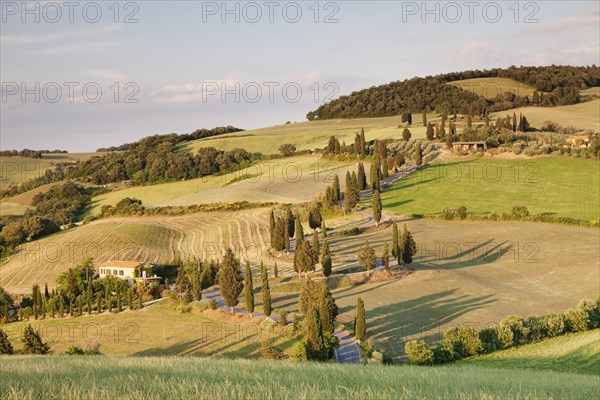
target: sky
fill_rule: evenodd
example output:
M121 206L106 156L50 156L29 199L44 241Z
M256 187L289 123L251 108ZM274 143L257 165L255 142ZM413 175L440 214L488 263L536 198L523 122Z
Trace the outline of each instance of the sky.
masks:
M356 90L407 78L464 70L525 65L600 65L600 9L597 1L459 1L455 2L387 1L111 1L1 1L0 64L1 83L0 149L59 149L80 152L127 143L153 134L188 133L198 129L230 125L248 129L306 120L306 114L323 103Z

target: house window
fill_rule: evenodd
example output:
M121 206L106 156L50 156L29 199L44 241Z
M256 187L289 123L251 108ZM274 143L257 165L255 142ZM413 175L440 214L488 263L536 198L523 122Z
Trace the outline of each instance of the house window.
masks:
M117 270L113 270L113 275L117 275Z
M119 270L119 275L123 276L124 275L124 271L123 270Z
M104 271L106 270L102 269L100 271L101 275L102 274L106 273Z

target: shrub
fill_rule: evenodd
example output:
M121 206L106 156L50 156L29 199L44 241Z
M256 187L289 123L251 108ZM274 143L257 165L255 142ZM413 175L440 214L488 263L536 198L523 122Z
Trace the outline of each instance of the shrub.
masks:
M529 216L529 212L526 206L514 206L511 213L513 218L518 219L523 219L528 216Z
M600 324L600 298L595 301L589 300L581 300L577 305L576 309L586 314L588 319L587 326L588 329L592 329L597 328Z
M307 361L306 350L306 349L305 345L301 342L296 342L295 344L291 346L287 353L288 356L290 360L297 361Z
M515 316L509 316L503 319L499 325L499 337L503 345L503 348L509 347L513 345L518 345L526 343L528 340L529 330L525 327L525 322L522 318ZM510 330L512 334L512 343L509 343L508 339L509 337L508 330Z
M24 343L24 347L23 354L49 354L49 347L47 343L43 342L41 337L38 332L34 331L30 324L25 329L22 340Z
M421 340L413 340L406 343L405 348L405 352L411 364L416 365L432 365L434 360L434 355L433 351L429 348L425 342Z
M569 310L563 314L565 318L566 328L565 328L567 332L578 332L587 330L588 323L589 323L588 319L588 315L582 310Z
M467 210L465 206L460 206L457 210L456 215L457 213L458 218L462 220L466 219L467 215Z
M84 355L85 353L83 349L78 346L70 346L65 353L67 355Z
M0 355L5 354L13 354L14 350L12 345L9 340L7 335L1 328L0 331Z
M270 360L278 360L282 359L287 358L283 352L280 349L273 346L271 339L267 339L262 342L260 352L262 358Z
M456 327L444 332L444 339L451 344L455 353L461 357L468 357L476 355L479 353L483 352L483 347L476 330L468 327Z
M282 326L286 326L287 324L287 318L288 314L286 311L282 310L278 312L280 317L279 320L279 325Z
M493 326L484 328L479 331L479 338L481 342L483 347L483 351L487 353L493 352L497 350L502 348L502 343L500 342L498 328L499 327ZM512 343L512 334L509 341Z
M453 346L449 341L445 340L439 343L433 350L434 360L434 364L443 364L454 360L460 357L456 354L455 354Z

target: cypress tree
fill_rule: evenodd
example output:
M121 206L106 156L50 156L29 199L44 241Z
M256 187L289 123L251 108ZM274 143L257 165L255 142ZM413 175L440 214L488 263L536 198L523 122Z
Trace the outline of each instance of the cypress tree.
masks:
M277 278L278 278L278 268L276 260L274 263L274 277Z
M421 145L421 141L417 142L415 150L415 163L417 166L421 166L422 162L422 156Z
M44 297L47 299L49 299L50 296L48 288L48 284L46 283L45 282Z
M517 119L516 114L517 113L513 112L512 127L513 132L516 132L517 130Z
M218 280L221 291L221 294L226 305L230 308L233 314L233 307L239 303L238 297L243 289L243 277L240 268L239 260L236 259L232 250L228 248L225 253L219 273Z
M372 248L367 240L364 247L359 251L358 256L360 265L368 271L372 270L375 266L376 262L376 257L374 249Z
M427 127L428 126L427 119L426 109L424 109L423 112L423 127Z
M299 240L304 240L304 235L303 228L300 216L297 212L295 219L295 234L296 244L297 244Z
M250 263L248 260L246 263L244 278L244 285L245 299L246 309L251 315L254 311L254 293Z
M332 269L332 258L330 252L329 246L327 241L325 241L323 245L321 257L321 262L322 266L323 274L325 277L329 277L331 275Z
M56 314L55 305L55 299L51 299L49 302L50 306L50 311L52 319L53 317L54 319Z
M360 153L361 157L364 157L366 152L366 142L365 137L364 128L361 128L360 141Z
M133 292L130 288L128 291L128 300L127 298L128 306L129 310L133 310ZM90 312L91 314L91 311Z
M3 331L5 330L0 329L0 355L10 355L14 353L14 351L13 347L8 338L8 335Z
M142 294L138 291L138 308L139 310L143 309L143 298Z
M325 221L323 218L321 226L321 231L323 235L323 237L327 237L327 233Z
M367 188L367 180L365 171L363 163L359 163L358 166L358 190L361 191Z
M90 279L88 280L87 295L87 311L90 316L92 314L93 300L92 280Z
M388 271L389 271L389 251L387 242L385 242L383 250L382 259L382 264L385 270Z
M97 313L98 314L102 313L103 309L102 308L102 297L99 292L96 297L97 305L96 304L97 311L96 309Z
M113 309L113 302L112 295L109 294L107 304L107 306L109 313L112 313Z
M74 315L74 311L73 302L74 301L70 300L69 313L72 318Z
M60 318L63 318L64 316L64 307L62 299L59 304L59 314Z
M387 156L382 159L381 171L383 179L389 177L389 169L387 160Z
M411 233L407 227L404 223L404 231L402 237L402 259L403 263L407 264L411 264L413 260L413 257L416 253L417 248L416 243L413 238Z
M314 203L311 207L309 211L309 219L308 217L309 227L314 230L315 230L321 226L322 221L322 217L320 212L316 203Z
M338 174L334 175L334 181L332 187L335 201L338 202L341 200L341 193L339 179Z
M306 316L305 337L307 358L310 360L325 360L325 350L322 324L318 309L315 307L309 307L308 312Z
M313 233L312 240L312 246L313 254L315 258L315 263L318 262L318 258L320 253L320 245L317 232L316 229Z
M290 208L286 208L286 216L287 226L288 236L289 238L293 238L295 234L295 223L294 216Z
M122 312L122 305L121 292L119 288L117 291L117 310L118 312Z
M263 311L266 316L270 316L272 311L270 290L268 278L268 273L261 260L261 266L262 290L261 290L263 306Z
M285 251L289 253L289 252L291 249L290 243L290 239L289 235L287 231L285 231L283 236L284 240L284 246Z
M333 333L335 328L335 319L338 313L338 308L332 296L326 283L321 282L321 291L318 298L319 304L319 314L321 318L323 332Z
M277 247L275 245L275 222L274 213L272 209L270 213L269 227L270 237L271 247L273 248Z
M45 319L46 317L46 310L47 304L45 298L42 301L41 311L42 313L42 318Z
M376 226L378 226L382 216L382 204L381 202L379 190L375 190L373 196L373 206L372 204L373 212L373 219L375 220Z
M446 136L446 144L448 149L453 149L453 141L452 126L452 122L450 131Z
M359 297L357 298L356 313L355 322L354 326L355 334L355 338L360 341L365 340L366 328L365 309L363 300Z
M404 141L408 141L410 140L412 135L411 134L410 130L408 128L404 128L402 135L402 137Z

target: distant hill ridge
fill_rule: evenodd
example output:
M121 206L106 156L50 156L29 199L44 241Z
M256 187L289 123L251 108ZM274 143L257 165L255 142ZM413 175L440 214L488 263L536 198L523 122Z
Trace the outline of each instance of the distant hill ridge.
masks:
M444 110L450 112L483 114L486 110L492 112L530 105L530 99L525 96L521 97L511 93L499 95L496 99L488 99L446 83L462 80L477 78L507 78L534 86L538 92L544 92L536 102L541 106L550 106L574 104L580 101L579 91L594 86L600 86L600 68L596 66L551 66L540 67L514 66L505 69L475 70L450 73L433 76L417 77L360 90L334 100L321 106L307 114L307 120L343 118L378 117L399 115L404 112L419 113L426 108L440 112Z

